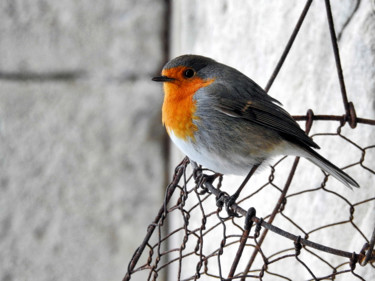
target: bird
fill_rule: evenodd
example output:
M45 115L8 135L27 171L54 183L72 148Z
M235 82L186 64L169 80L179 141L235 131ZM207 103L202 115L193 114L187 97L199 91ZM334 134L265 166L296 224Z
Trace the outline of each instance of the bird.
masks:
M164 97L162 108L162 121L170 138L177 147L192 160L209 169L220 174L247 175L255 166L255 169L273 157L283 155L290 155L302 157L310 161L348 187L359 187L358 183L351 177L316 151L319 147L304 131L287 111L283 109L281 103L266 93L257 83L236 69L204 56L188 54L176 57L167 62L162 69L161 76L156 76L151 80L163 83Z

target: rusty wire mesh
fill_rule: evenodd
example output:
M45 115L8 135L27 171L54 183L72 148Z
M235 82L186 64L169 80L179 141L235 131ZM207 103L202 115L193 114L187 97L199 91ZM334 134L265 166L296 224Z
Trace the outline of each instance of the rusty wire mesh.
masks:
M228 217L222 207L217 205L215 198L228 196L224 189L223 178L218 178L212 184L204 175L211 173L207 170L202 170L186 158L177 166L173 178L166 191L164 202L154 220L148 227L146 236L129 263L124 280L216 280L246 280L250 279L269 280L294 280L293 276L302 270L307 280L333 280L343 276L350 280L356 279L365 280L363 276L372 272L375 280L375 253L374 249L375 235L374 223L375 213L368 220L364 230L360 215L362 210L374 210L375 195L355 201L348 196L329 187L327 183L329 178L326 174L320 184L316 186L300 185L298 190L288 188L297 180L295 172L299 164L299 158L283 157L275 162L264 174L268 174L263 181L243 192L241 199L232 207L241 217ZM294 116L295 120L306 121L306 131L309 132L316 120L323 120L337 124L334 131L313 133L312 137L332 138L334 142L341 142L355 150L359 158L349 164L344 168L356 168L374 181L375 172L366 160L366 155L375 152L375 140L371 143L354 141L345 130L345 124L349 124L353 132L359 134L362 126L375 126L375 120L364 119L356 116L354 105L347 98L329 0L325 0L327 15L345 112L343 116L315 115L310 109L304 116ZM306 226L303 220L307 216L288 212L288 206L297 202L309 202L309 197L318 195L328 197L333 208L325 210L329 212L340 206L340 211L332 222L320 218L314 227ZM260 193L274 194L275 204L266 217L258 218L254 208L244 209L240 206L250 206ZM268 91L282 66L312 2L308 0L292 35L270 80L265 89ZM341 231L350 232L352 239L356 240L356 248L346 248L342 251L342 244L328 245L324 244L326 235L336 235L339 241ZM290 165L290 171L284 182L275 180L278 176L277 171L281 165ZM277 220L282 223L283 230L272 224ZM303 213L312 206L300 206Z

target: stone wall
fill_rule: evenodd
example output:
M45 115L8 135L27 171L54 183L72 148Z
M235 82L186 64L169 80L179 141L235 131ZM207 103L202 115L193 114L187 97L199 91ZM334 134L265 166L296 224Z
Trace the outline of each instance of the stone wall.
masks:
M0 208L0 280L121 280L134 250L141 242L148 226L162 202L165 178L164 131L160 121L161 91L150 79L159 72L165 56L163 42L165 6L163 1L93 1L89 0L49 1L25 1L1 0L0 5Z

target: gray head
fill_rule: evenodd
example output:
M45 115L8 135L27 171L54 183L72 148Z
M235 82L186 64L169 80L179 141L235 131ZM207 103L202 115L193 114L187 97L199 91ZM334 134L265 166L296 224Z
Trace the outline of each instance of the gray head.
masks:
M209 65L218 63L216 61L210 58L202 56L196 55L183 55L170 60L163 68L163 70L165 70L181 66L189 67L197 71L197 72L203 68Z
M153 78L153 81L163 82L167 82L175 80L179 78L191 78L197 76L204 79L209 78L213 78L213 73L212 71L216 66L221 65L214 60L207 57L196 55L182 55L171 60L163 67L162 76L156 77Z

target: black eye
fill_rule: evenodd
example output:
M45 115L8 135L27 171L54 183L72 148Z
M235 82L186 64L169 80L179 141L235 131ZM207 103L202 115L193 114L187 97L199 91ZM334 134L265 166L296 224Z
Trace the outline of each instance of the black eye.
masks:
M193 77L195 75L195 71L192 69L186 69L183 73L184 77L189 78Z

